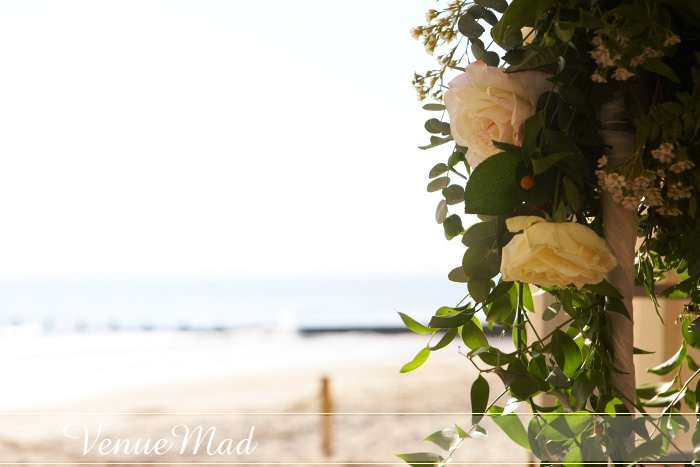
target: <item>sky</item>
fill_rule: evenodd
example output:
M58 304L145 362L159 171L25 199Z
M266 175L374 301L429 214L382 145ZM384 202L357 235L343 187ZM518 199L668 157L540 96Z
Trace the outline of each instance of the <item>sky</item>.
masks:
M228 0L3 0L0 4L0 204L0 278L171 277L367 277L442 276L460 263L463 248L457 241L447 242L433 216L440 195L426 192L428 169L447 158L444 150L421 151L416 148L429 140L422 123L431 116L421 109L411 85L412 73L430 68L433 60L409 34L410 28L423 23L427 6L423 0L360 0L340 5L319 0L247 2Z

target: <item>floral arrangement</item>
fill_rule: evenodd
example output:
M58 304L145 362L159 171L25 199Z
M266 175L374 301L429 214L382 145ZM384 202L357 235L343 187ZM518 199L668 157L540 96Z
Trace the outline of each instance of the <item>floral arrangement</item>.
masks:
M447 144L454 146L448 158L430 169L428 191L441 193L435 216L449 241L459 237L466 248L460 264L447 275L453 281L466 283L468 294L457 306L441 307L426 326L402 314L406 327L431 339L401 371L411 371L422 365L433 352L460 338L469 350L463 356L480 372L471 389L472 426L447 428L427 437L448 454L416 453L398 455L412 465L445 465L464 440L487 436L479 421L488 415L514 440L548 465L554 463L621 462L627 464L657 459L679 449L674 442L677 433L690 427L681 410L700 412L700 367L687 353L687 347L700 348L700 212L700 3L683 0L452 0L426 13L426 24L410 31L437 58L438 68L413 76L419 100L432 99L423 108L435 115L424 124L431 137L424 150ZM632 343L632 296L635 285L642 285L658 310L658 296L688 299L678 332L684 337L677 355L649 372L667 376L667 382L636 387L633 354L645 352ZM508 353L490 344L485 334L499 328L512 333L514 351ZM535 313L530 285L551 295L552 305ZM558 315L563 319L548 335L538 335L533 320L549 320ZM528 403L533 414L526 427L512 412L522 403ZM486 373L497 374L504 388L491 399ZM671 273L681 280L659 292L656 284ZM692 436L696 453L679 452L697 461L700 450L700 428ZM480 220L465 229L462 214L476 214ZM548 394L554 402L543 406L534 396ZM660 413L648 414L646 407L662 407Z

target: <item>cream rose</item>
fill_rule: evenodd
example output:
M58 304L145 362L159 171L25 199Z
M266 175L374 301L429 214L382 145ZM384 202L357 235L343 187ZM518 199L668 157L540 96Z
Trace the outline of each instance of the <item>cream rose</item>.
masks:
M451 81L444 97L444 102L450 118L451 134L457 143L468 148L466 156L468 164L473 168L489 157L499 152L493 145L492 140L519 145L522 141L522 126L525 120L535 112L538 97L553 86L544 79L548 76L541 72L531 71L507 73L501 68L487 66L482 60L467 65L465 72Z
M548 222L539 217L529 216L518 216L506 220L507 229L512 232L524 231L516 235L502 250L501 273L504 280L509 281L516 280L548 287L554 286L565 287L572 283L579 288L586 284L595 284L603 280L605 274L617 265L617 261L610 251L605 241L591 229L583 225L571 222L563 223Z

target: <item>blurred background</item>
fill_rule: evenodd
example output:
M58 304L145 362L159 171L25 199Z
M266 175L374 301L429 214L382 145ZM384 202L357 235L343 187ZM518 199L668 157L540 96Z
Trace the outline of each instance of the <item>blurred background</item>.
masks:
M4 412L321 412L320 381L329 379L334 412L468 412L468 385L473 378L455 346L432 358L424 373L399 375L397 370L425 345L426 337L399 333L399 311L425 321L439 306L456 304L467 291L445 277L459 263L463 246L443 239L442 227L433 221L439 196L426 193L429 168L446 159L445 150L419 151L416 146L426 144L425 118L411 85L413 71L433 68L433 60L409 34L431 6L420 0L355 1L341 6L318 0L249 2L231 0L4 0L0 5L0 220L0 410ZM0 446L6 461L74 461L79 451L49 424L30 415L0 420ZM345 434L358 442L332 455L315 445L293 460L397 460L391 455L404 449L391 439L374 451L366 451L368 439ZM402 442L414 443L444 425L420 426ZM122 432L141 433L135 421L123 422Z

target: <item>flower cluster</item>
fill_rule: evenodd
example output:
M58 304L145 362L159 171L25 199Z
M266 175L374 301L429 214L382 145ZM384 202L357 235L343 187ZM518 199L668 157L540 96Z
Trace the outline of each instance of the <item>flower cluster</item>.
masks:
M694 162L687 158L681 159L677 157L674 144L665 141L657 148L650 151L652 159L658 162L656 168L642 169L638 175L632 176L622 167L610 167L606 156L601 157L598 162L599 169L595 171L600 187L611 194L614 201L629 210L638 210L641 204L650 207L655 207L658 213L665 216L678 216L683 213L677 202L682 199L686 199L692 196L694 188L686 184L679 175L695 166Z
M635 72L630 71L640 66L648 59L664 57L665 53L660 49L646 47L637 55L630 57L625 53L627 46L630 42L628 38L618 35L614 37L610 37L602 33L597 33L591 41L594 48L588 52L597 65L597 69L591 76L591 80L598 83L604 83L608 81L609 72L613 69L612 78L618 81L625 81L635 76ZM676 35L670 35L660 45L665 48L680 43L680 38Z
M426 14L427 25L414 27L410 31L411 36L417 40L422 40L427 53L432 54L440 47L454 41L458 36L456 29L458 21L463 12L463 3L459 0L451 0L444 10L438 11L434 9L428 10ZM436 56L440 67L435 70L431 70L422 75L416 73L412 83L417 93L419 100L424 100L429 96L438 101L442 100L443 92L440 87L436 88L438 82L442 83L443 76L448 68L454 68L458 65L455 58L456 46L445 53Z
M588 53L597 65L596 69L590 79L597 83L606 83L610 77L617 81L626 81L637 75L637 68L643 65L647 60L660 58L665 56L668 49L681 43L681 38L666 25L656 19L656 14L658 7L654 2L646 1L641 1L649 14L640 23L619 14L607 15L601 18L606 26L597 30L590 41L593 48ZM648 32L643 35L634 36L629 33L636 30Z

